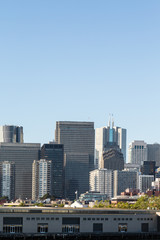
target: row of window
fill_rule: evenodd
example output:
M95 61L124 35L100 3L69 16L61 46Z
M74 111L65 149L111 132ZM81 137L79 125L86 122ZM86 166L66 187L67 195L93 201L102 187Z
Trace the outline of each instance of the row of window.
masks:
M108 221L108 218L83 218L84 222L86 220L92 221L90 220L99 220L103 221L105 221L103 220Z
M31 217L27 217L26 220L59 220L58 216L57 218L52 218L54 217L48 218L48 217L46 218L42 217L40 218L38 217L34 218L36 217L29 218ZM96 221L94 220L100 221L98 220L104 221L108 221L108 218L83 218L84 221L88 220L89 221ZM116 220L120 221L120 220L124 221L123 220L127 221L131 221L134 219L130 218L115 218L112 220L116 221ZM137 220L144 221L142 220L153 221L153 218L137 218Z
M107 218L83 218L84 222L86 220L90 221L93 220L98 220L105 221L103 220L107 221L109 219ZM115 220L121 221L119 220L126 221L131 221L134 219L130 218L115 218L112 220L117 221ZM149 221L153 221L153 218L137 218L137 220L141 220L141 221L145 220Z
M28 217L25 219L29 221L30 220L59 220L59 218L52 218L54 217L50 218L48 218L40 217L42 218L36 217L37 218L33 217L31 218L29 217Z

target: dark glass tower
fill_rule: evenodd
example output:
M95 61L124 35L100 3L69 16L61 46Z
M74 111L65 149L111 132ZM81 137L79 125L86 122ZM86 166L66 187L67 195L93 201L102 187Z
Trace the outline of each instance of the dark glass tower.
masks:
M64 196L64 151L63 144L57 144L51 143L49 144L44 144L41 149L41 157L42 159L51 160L52 162L52 169L51 190L52 195L56 197L57 198L63 198Z
M56 123L55 139L58 144L64 144L65 164L65 197L71 199L71 200L75 199L75 192L78 191L78 195L85 192L89 190L89 171L94 170L94 147L95 137L94 122L84 122L64 121L60 121Z

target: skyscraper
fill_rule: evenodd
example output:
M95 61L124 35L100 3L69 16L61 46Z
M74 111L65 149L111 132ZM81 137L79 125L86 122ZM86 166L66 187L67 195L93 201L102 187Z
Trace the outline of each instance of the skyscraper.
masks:
M136 140L138 141L134 141L129 144L128 158L128 162L134 164L144 165L142 164L144 163L142 162L147 161L147 145L144 141L140 141Z
M38 160L39 159L40 149L40 144L30 143L0 143L0 162L7 161L14 162L15 164L15 177L16 175L15 182L15 198L20 198L24 199L28 198L31 199L32 195L32 164L34 160Z
M52 194L57 198L63 198L64 196L64 148L63 144L58 144L50 143L48 144L44 144L41 148L41 157L42 159L51 160L52 162L52 180L51 178L52 184Z
M78 194L81 194L82 189L86 191L89 190L89 171L94 169L94 139L95 135L94 128L94 122L79 122L65 121L61 121L56 123L55 139L58 144L64 144L65 164L65 189L69 189L66 192L66 197L71 198L69 199L74 199L76 190L79 190Z
M115 143L119 146L120 150L122 153L124 158L124 162L126 162L126 142L127 130L119 127L114 126L114 121L110 119L110 120L107 127L97 128L95 132L96 132L95 141L95 162L96 168L99 168L101 164L102 156L105 146L110 143Z
M160 167L160 144L156 143L152 144L147 144L147 161L154 161L156 162L156 166L159 167Z
M23 127L16 126L10 125L6 125L4 126L0 126L0 142L9 143L23 143Z

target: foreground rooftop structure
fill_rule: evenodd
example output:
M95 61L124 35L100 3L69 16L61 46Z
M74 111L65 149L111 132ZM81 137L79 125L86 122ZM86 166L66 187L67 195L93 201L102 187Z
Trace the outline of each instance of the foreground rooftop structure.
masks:
M160 212L145 210L120 210L116 209L112 210L108 209L88 209L52 208L18 207L14 208L2 207L0 209L0 237L15 238L21 236L25 237L25 236L33 238L39 236L44 236L49 239L51 237L56 238L56 236L65 238L68 236L86 237L93 236L108 236L112 235L122 236L122 234L126 236L131 235L136 236L134 235L140 236L148 234L148 236L160 236Z

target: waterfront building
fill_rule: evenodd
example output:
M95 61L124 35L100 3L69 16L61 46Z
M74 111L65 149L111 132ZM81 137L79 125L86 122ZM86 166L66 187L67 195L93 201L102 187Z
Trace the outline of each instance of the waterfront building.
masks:
M139 176L138 172L130 171L126 171L122 170L124 171L115 170L114 173L113 177L114 187L114 197L118 196L116 195L121 195L121 193L125 191L128 188L133 189L137 189L138 187L138 174Z
M51 178L52 184L52 194L57 198L64 198L64 175L64 145L62 144L48 143L50 144L44 144L41 148L41 158L44 159L52 161L52 180Z
M14 162L15 164L15 174L16 178L15 179L15 198L18 199L16 198L27 199L25 198L31 199L32 195L32 164L34 160L38 160L39 158L40 148L40 144L30 143L0 143L0 164L4 161Z
M4 161L0 163L0 170L1 186L1 196L7 196L9 200L11 200L15 199L15 164L14 162Z
M83 238L87 239L92 238L96 239L101 237L108 238L123 238L130 239L130 237L137 239L147 239L147 235L153 239L155 234L157 240L159 237L160 228L159 223L160 217L158 211L141 210L101 209L87 209L83 208L79 209L69 208L58 209L52 208L29 208L31 207L23 208L6 208L2 207L0 210L0 236L3 238L9 238L18 239L28 237L33 239L42 238L48 239L71 238L81 239Z
M5 126L0 126L0 142L9 143L23 143L23 127L19 126L7 125L3 125Z
M75 197L75 191L78 191L78 195L85 192L89 189L89 171L94 170L94 137L95 139L94 122L84 122L62 121L57 121L56 124L55 137L56 143L64 145L65 167L65 197L73 200Z
M129 163L143 165L143 162L146 161L147 161L147 144L143 141L136 140L136 141L131 142L129 145L128 157L128 161Z
M108 198L114 197L113 196L113 172L112 170L104 169L97 169L90 172L90 191L93 192L99 192L101 194L106 194Z

